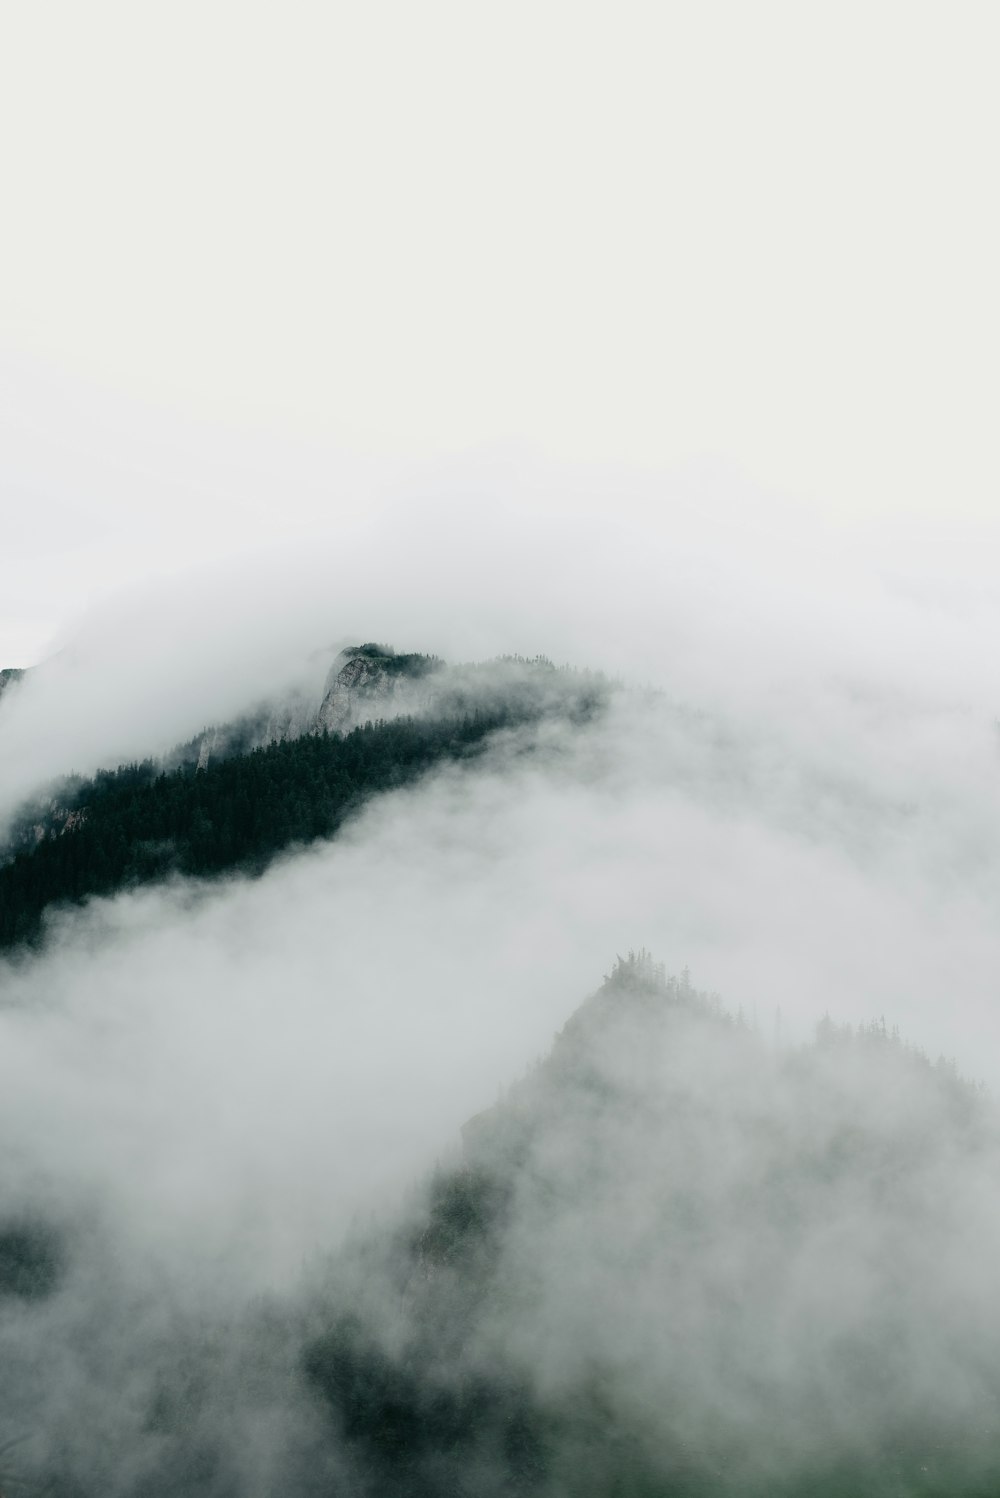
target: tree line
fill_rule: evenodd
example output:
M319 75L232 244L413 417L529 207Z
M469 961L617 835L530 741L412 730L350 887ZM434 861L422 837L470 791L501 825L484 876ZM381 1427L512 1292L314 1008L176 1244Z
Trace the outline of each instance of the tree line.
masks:
M437 720L406 718L368 723L344 735L321 733L259 747L198 769L189 763L167 771L153 761L127 765L70 783L69 801L40 824L37 844L19 848L0 870L0 949L38 943L44 933L45 911L161 879L173 873L210 877L232 872L259 874L286 847L328 837L370 796L409 784L435 765L479 752L488 735L517 722L519 715L503 704Z

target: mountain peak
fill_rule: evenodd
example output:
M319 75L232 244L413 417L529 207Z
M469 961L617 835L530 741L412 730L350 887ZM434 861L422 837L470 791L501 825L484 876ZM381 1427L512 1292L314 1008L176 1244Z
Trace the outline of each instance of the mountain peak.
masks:
M333 732L342 732L367 718L392 717L426 707L429 694L417 684L443 664L438 658L419 654L398 654L389 646L370 642L340 651L327 678L317 720L317 728Z

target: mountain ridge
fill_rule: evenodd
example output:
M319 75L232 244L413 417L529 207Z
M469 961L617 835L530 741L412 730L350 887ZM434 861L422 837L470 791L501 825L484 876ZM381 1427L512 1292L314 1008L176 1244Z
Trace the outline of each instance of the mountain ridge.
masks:
M958 1199L933 1198L961 1157L969 1189L987 1181L1000 1156L1000 1132L991 1101L946 1066L933 1064L876 1024L851 1032L821 1023L815 1045L776 1053L749 1025L642 953L630 953L567 1021L545 1060L464 1129L462 1162L436 1176L412 1227L361 1252L356 1272L375 1277L377 1293L348 1277L344 1308L305 1350L305 1371L355 1458L357 1493L427 1498L436 1492L686 1498L690 1495L984 1494L1000 1474L1000 1435L993 1404L1000 1383L986 1371L1000 1343L1000 1325L965 1323L959 1364L965 1392L957 1402L923 1376L931 1348L955 1358L951 1295L961 1282L960 1261L979 1279L1000 1239L995 1222L987 1245L967 1245ZM922 1236L953 1256L955 1281L943 1287L935 1261L912 1248ZM404 1309L386 1320L377 1298Z
M857 1498L986 1498L1000 1478L999 1327L975 1295L995 1264L1000 1224L971 1206L1000 1163L1000 1129L991 1099L875 1023L853 1032L823 1020L813 1045L777 1050L720 1001L639 951L618 959L600 987L571 1012L547 1055L466 1127L463 1153L439 1168L391 1215L354 1231L312 1268L300 1290L224 1317L158 1321L123 1294L98 1297L101 1337L85 1336L85 1320L70 1347L14 1341L0 1375L8 1421L33 1411L33 1439L14 1451L20 1480L45 1484L55 1498L181 1498L281 1491L291 1498L567 1498ZM113 1247L78 1225L0 1223L0 1312L49 1323L84 1285L106 1283ZM84 1358L92 1393L87 1430L68 1401L43 1394L62 1364ZM249 1473L243 1460L250 1427L267 1432Z
M234 872L261 874L282 850L334 835L345 819L370 796L408 785L437 765L466 761L482 752L496 734L555 719L572 726L592 719L607 703L612 687L599 675L560 670L543 658L527 661L509 658L479 666L449 667L432 656L398 655L388 647L370 645L344 652L329 675L320 711L272 733L273 716L241 719L225 730L207 730L161 762L149 760L65 782L62 790L24 809L14 827L0 871L0 949L36 944L43 937L45 911L181 874L208 877Z

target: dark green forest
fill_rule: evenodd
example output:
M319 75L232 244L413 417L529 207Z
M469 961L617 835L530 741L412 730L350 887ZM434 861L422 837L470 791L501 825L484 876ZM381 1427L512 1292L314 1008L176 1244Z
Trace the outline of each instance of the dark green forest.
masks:
M72 777L50 794L47 807L26 809L16 824L0 874L0 950L35 944L43 937L45 911L181 874L206 878L232 873L258 875L284 850L330 836L370 797L411 784L434 767L480 755L493 735L555 715L576 723L592 716L605 701L607 686L598 678L555 669L549 662L503 661L491 667L470 668L461 684L445 683L431 714L365 722L345 734L317 732L239 752L245 728L232 737L238 749L198 770L191 745L172 769L151 759L87 777ZM418 678L441 667L434 658L389 653L386 647L364 646L351 655L376 658L386 674Z
M272 744L214 763L201 772L191 765L165 773L152 761L122 767L77 784L69 810L80 820L51 828L31 850L19 850L0 871L0 947L38 941L47 907L112 893L177 874L210 877L229 872L260 873L283 849L333 835L344 819L370 796L408 784L436 764L475 752L489 735L505 725L505 715L475 715L445 722L396 721L366 724L343 737L322 735Z

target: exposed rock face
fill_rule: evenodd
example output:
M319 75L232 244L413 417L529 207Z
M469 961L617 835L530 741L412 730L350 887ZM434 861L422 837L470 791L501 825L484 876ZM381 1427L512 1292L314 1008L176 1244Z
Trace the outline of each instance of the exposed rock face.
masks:
M434 701L427 679L442 664L433 658L417 655L399 655L385 647L368 644L341 651L327 676L318 708L315 696L298 688L281 698L265 701L230 724L208 728L182 751L182 757L195 759L198 770L206 769L215 759L322 731L344 733L368 721L426 711Z
M219 735L218 730L209 730L202 738L199 746L197 764L198 771L207 769L210 762L211 756L218 746Z
M316 724L317 731L344 732L368 720L389 718L426 709L432 699L426 681L432 664L426 657L397 655L380 647L367 645L340 653L328 676Z
M388 696L393 686L382 661L358 655L349 657L343 663L338 659L328 676L318 716L318 728L343 732L355 716L362 699L374 708L379 698Z

